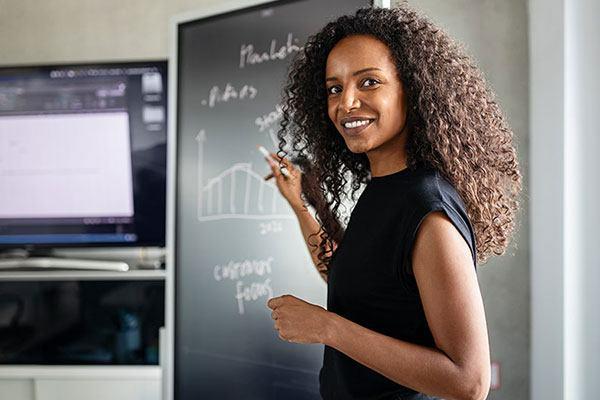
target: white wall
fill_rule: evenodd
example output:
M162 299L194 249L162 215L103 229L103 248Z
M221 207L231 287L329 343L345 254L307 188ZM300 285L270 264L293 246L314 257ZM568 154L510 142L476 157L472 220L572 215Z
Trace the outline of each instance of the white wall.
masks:
M570 400L600 398L600 387L597 372L600 368L600 298L596 290L600 282L600 256L598 252L600 215L597 205L600 194L600 164L597 153L600 149L600 80L597 73L600 68L600 27L597 22L600 12L600 3L596 0L530 0L531 35L531 186L532 322L532 400Z
M600 3L596 0L566 1L565 14L565 123L564 127L565 147L565 185L564 189L565 197L565 316L565 400L600 398L600 381L597 374L600 369L600 296L597 291L600 284L600 231L600 211L597 206L600 194L600 110L600 26L597 22L600 17Z

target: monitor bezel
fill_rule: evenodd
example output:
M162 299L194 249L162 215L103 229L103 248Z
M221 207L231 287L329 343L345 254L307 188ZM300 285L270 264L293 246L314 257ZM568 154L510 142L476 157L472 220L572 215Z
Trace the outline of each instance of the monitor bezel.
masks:
M166 111L169 109L170 98L169 95L169 58L150 58L152 59L126 60L112 60L96 61L88 60L80 62L33 63L28 64L0 65L0 76L10 71L17 73L44 69L87 68L93 67L104 68L158 66L164 70L164 81L166 85L164 92L166 98L165 103ZM99 242L39 243L24 243L20 244L6 243L0 243L0 253L23 249L28 252L34 253L38 252L45 253L55 249L82 248L124 248L147 247L166 247L167 215L167 207L166 203L168 195L166 192L168 185L168 177L166 165L165 166L165 202L164 209L165 211L163 233L161 240L151 240L128 242ZM169 143L168 137L169 114L165 111L165 138L166 148L165 161L168 153ZM135 201L135 191L134 193L134 203Z

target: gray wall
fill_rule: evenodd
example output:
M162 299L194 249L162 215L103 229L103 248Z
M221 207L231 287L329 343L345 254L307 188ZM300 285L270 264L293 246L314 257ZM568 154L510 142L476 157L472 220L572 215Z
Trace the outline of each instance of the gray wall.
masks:
M181 12L217 4L217 0L127 0L99 0L83 2L79 0L56 0L45 2L30 0L0 0L0 65L10 65L61 62L163 58L168 56L168 31L170 17ZM515 133L526 187L527 188L528 120L528 37L527 0L411 0L411 4L422 10L456 38L463 42L477 61L495 90ZM522 203L521 226L515 237L516 248L511 248L507 255L490 261L479 269L479 277L485 304L493 360L501 364L501 388L490 393L489 399L503 399L520 400L529 398L529 312L528 213L526 200Z
M168 30L171 16L185 11L220 3L216 0L88 0L84 1L72 0L55 0L49 1L27 0L0 0L0 65L12 64L93 61L168 58Z
M565 352L566 299L565 280L567 273L565 266L566 251L564 247L565 213L564 187L565 179L565 140L564 135L565 111L565 0L530 0L530 144L530 201L531 205L530 222L531 241L530 245L531 293L530 297L532 306L531 323L532 336L531 349L531 399L536 400L565 400L566 385L564 381L566 357ZM569 397L573 399L586 397Z

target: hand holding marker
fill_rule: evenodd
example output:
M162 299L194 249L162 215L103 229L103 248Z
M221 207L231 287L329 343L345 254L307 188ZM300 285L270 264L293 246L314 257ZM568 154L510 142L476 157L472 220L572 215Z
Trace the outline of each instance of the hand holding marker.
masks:
M264 156L266 160L270 163L274 165L278 165L277 164L266 149L262 146L258 145L257 146L259 150ZM280 170L282 174L285 178L289 178L290 174L286 167L285 166L280 168ZM269 176L265 177L265 180L267 180L274 176L271 173Z
M296 163L301 166L302 160L296 158L294 162L281 157L273 153L269 153L263 146L257 146L259 150L263 155L271 167L271 173L263 179L268 180L274 177L277 188L292 208L296 211L303 211L306 209L302 194L302 185L303 175L301 169L296 167ZM279 168L279 163L275 162L275 158L280 158L280 162L285 166Z

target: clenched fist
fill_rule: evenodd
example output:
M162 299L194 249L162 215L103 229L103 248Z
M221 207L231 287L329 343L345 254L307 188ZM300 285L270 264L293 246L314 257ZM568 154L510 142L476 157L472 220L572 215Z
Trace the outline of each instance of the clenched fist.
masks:
M272 310L271 317L275 321L274 326L279 333L279 337L283 340L296 343L324 343L326 338L329 333L330 323L332 313L317 305L312 304L291 295L270 298L266 305Z

